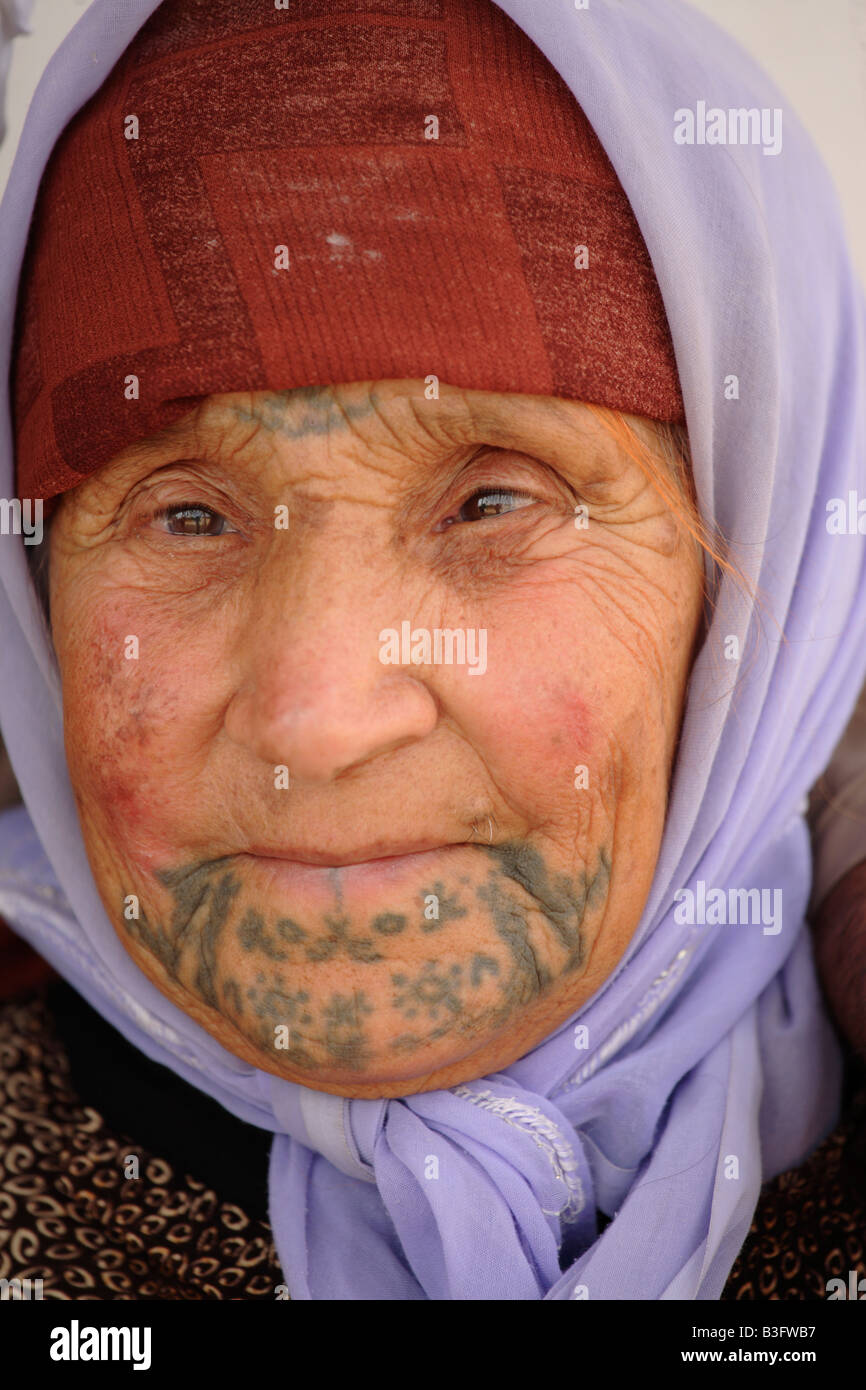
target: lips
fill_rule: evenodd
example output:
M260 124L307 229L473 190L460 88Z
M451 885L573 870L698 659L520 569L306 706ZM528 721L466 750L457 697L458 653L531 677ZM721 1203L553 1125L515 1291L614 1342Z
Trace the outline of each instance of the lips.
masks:
M388 888L396 889L403 885L414 892L427 880L432 883L438 879L448 860L464 852L473 853L472 845L435 843L423 849L414 841L409 849L399 854L395 845L356 848L340 854L288 847L275 854L271 846L264 852L249 851L236 857L240 862L246 861L271 886L286 894L291 902L313 909L332 907L335 895L342 901L344 895L349 895L358 908L380 906L382 892Z
M384 864L390 861L454 847L452 843L432 840L385 845L380 842L363 847L328 853L316 850L291 847L251 847L246 853L257 858L272 859L284 863L326 868L339 868L364 864Z

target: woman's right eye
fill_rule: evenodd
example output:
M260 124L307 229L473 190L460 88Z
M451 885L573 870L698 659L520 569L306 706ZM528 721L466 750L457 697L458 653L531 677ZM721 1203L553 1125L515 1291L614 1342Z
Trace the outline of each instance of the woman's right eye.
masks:
M224 534L229 528L229 524L223 515L202 504L194 503L185 503L177 505L168 505L161 508L153 514L151 521L165 523L165 529L170 535L217 536ZM175 530L170 524L174 522L178 523Z

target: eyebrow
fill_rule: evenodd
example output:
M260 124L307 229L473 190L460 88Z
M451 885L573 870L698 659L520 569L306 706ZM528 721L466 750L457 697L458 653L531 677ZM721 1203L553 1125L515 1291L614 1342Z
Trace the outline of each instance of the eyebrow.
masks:
M166 454L185 447L190 444L195 432L191 422L186 422L181 429L176 422L159 432L135 441L126 447L118 457L118 461L137 467L144 465L158 467L164 463Z
M621 454L611 436L591 417L582 417L578 406L584 404L551 396L532 396L519 393L479 393L475 399L470 392L463 405L464 431L460 430L459 402L457 413L448 405L449 397L440 398L440 418L457 426L457 433L450 435L452 445L480 443L538 458L568 476L580 477L584 485L594 474L599 482L609 481L612 468L623 463Z

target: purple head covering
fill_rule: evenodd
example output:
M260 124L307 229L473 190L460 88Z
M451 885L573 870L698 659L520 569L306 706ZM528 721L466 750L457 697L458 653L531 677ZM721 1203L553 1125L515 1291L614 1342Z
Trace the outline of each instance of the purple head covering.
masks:
M300 1299L413 1299L718 1298L746 1233L763 1180L800 1161L828 1130L838 1106L839 1057L820 1005L804 918L812 871L803 802L844 728L866 672L866 604L862 538L828 531L826 503L864 485L866 447L866 306L845 245L837 202L821 162L784 100L740 49L702 16L674 0L595 0L583 10L569 0L497 0L557 68L590 120L630 198L661 287L677 357L702 515L732 538L757 602L722 574L706 637L693 668L662 846L648 902L623 961L593 998L549 1038L506 1070L446 1090L384 1101L349 1101L283 1081L238 1060L163 997L130 960L104 912L85 856L63 751L59 681L18 536L0 543L0 720L26 804L0 818L0 911L123 1035L240 1117L273 1132L269 1215L290 1295ZM4 393L17 280L39 178L57 134L108 73L158 0L95 0L54 57L34 98L0 213L5 266L0 285ZM738 889L762 890L759 922L726 926L687 921L685 889L698 904ZM0 491L14 496L9 404L5 393L0 416ZM599 1236L596 1210L615 1217Z

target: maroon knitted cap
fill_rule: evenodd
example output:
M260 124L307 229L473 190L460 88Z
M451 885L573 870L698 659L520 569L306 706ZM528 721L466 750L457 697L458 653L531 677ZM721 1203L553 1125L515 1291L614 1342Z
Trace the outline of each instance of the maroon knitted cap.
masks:
M168 425L209 394L431 375L455 387L567 397L668 421L685 418L672 344L657 280L638 226L612 165L567 86L532 42L491 0L296 0L285 10L254 0L164 0L56 143L39 189L21 281L12 380L18 495L48 499L72 487L133 442Z

